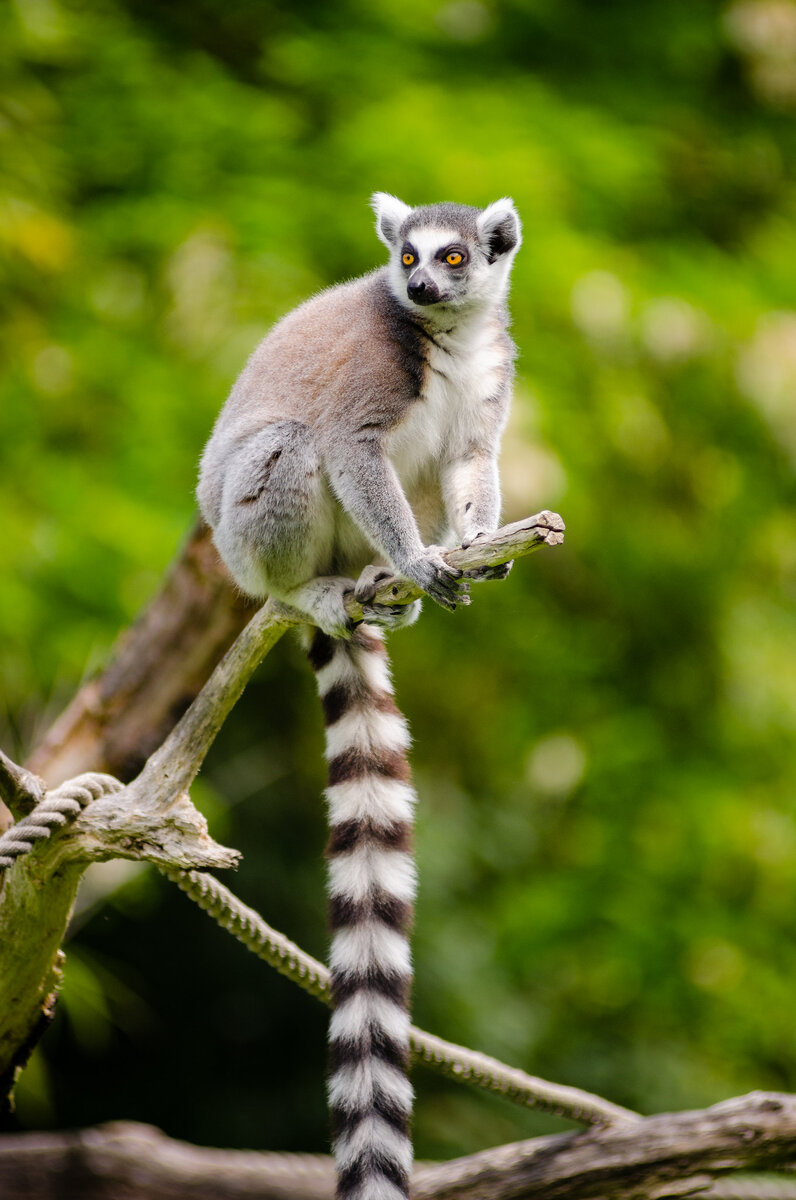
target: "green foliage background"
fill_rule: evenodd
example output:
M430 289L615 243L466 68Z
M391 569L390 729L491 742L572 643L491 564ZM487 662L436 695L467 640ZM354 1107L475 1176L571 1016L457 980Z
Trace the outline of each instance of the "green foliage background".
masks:
M644 1111L705 1104L752 1087L796 1088L793 1004L795 877L796 558L795 7L789 0L651 2L568 0L299 0L17 0L0 8L0 357L2 745L22 754L151 595L192 517L195 463L226 390L254 343L277 317L314 290L382 261L365 200L377 188L416 204L445 198L480 204L511 193L526 225L511 298L520 378L503 461L507 519L553 507L568 521L567 546L532 559L453 618L428 606L419 627L392 642L399 696L412 721L420 799L416 1020L437 1032ZM85 906L71 945L61 1015L20 1088L18 1121L24 1128L136 1117L207 1144L322 1149L324 1011L252 959L151 872L125 881L111 866L111 899ZM246 853L234 889L308 949L324 955L321 722L299 651L283 645L266 664L217 744L196 793L218 837ZM417 1147L421 1155L454 1154L556 1125L418 1071Z

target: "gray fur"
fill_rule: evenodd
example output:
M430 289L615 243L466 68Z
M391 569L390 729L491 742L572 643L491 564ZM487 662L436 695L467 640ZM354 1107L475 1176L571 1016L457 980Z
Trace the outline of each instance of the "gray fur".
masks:
M203 455L197 496L221 555L241 589L257 597L269 594L301 611L330 635L350 636L342 595L372 560L389 563L447 608L466 600L466 585L446 566L435 543L452 544L495 529L499 519L498 444L508 409L514 348L506 332L505 299L511 262L519 242L520 225L511 201L500 201L483 211L454 204L412 210L393 197L374 196L378 235L390 249L389 266L316 295L282 319L254 352L232 390ZM414 247L416 265L440 291L440 301L413 302L400 254L407 241ZM452 235L466 262L454 270L440 256Z

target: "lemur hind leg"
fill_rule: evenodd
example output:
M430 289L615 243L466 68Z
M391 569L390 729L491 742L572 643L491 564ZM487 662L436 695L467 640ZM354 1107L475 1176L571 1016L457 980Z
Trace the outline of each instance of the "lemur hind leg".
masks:
M331 636L349 637L353 628L344 608L344 594L355 587L352 579L320 574L331 564L334 530L334 507L311 430L301 422L285 420L268 425L239 445L227 469L220 518L215 530L217 547L239 585L253 596L269 595L301 613Z

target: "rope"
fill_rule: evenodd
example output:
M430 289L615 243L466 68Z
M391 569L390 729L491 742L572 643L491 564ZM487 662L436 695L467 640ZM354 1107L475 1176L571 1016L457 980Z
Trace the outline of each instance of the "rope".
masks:
M549 1112L583 1124L602 1125L638 1119L637 1114L580 1089L552 1083L527 1074L486 1055L445 1041L413 1026L410 1031L410 1042L416 1057L454 1080L468 1082L501 1095L523 1106ZM213 876L204 873L161 867L161 872L178 886L219 924L259 957L327 1004L331 1001L327 968L265 922L256 911L245 905Z
M162 873L179 887L222 927L238 939L248 949L283 974L326 1003L330 1003L329 973L326 967L267 924L257 912L244 904L220 882L207 873L168 867L159 867Z
M36 841L49 837L52 831L75 819L86 805L101 795L121 790L123 785L112 776L93 772L79 776L48 793L36 806L32 812L10 827L0 838L0 872L7 870L18 859L31 851Z
M411 1026L410 1041L414 1056L454 1080L468 1082L502 1095L520 1105L553 1113L582 1124L601 1125L637 1119L637 1114L580 1089L545 1081L476 1051L449 1042ZM207 873L160 866L160 871L253 953L327 1004L331 1003L328 969L276 930L272 929L257 912L241 902L229 889ZM0 837L0 874L33 849L35 842L49 837L52 831L75 819L86 805L101 795L121 791L124 785L110 775L88 772L48 793L29 815L23 818Z
M548 1112L582 1124L603 1125L639 1120L638 1114L578 1088L553 1083L509 1066L490 1056L449 1042L413 1027L410 1036L412 1045L417 1057L452 1079L471 1083L486 1090L499 1094L522 1106Z

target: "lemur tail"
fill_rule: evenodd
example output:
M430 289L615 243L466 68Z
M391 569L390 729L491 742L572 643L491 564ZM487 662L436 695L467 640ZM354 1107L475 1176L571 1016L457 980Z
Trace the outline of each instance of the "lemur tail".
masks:
M394 703L387 656L381 636L373 627L360 626L348 642L316 632L309 653L324 708L329 784L326 793L331 834L328 847L333 1011L331 1020L329 1097L334 1128L339 1200L405 1200L408 1194L413 1151L409 1131L413 1093L407 1077L411 964L408 937L415 893L412 829L415 798L407 758L409 736L406 722Z

